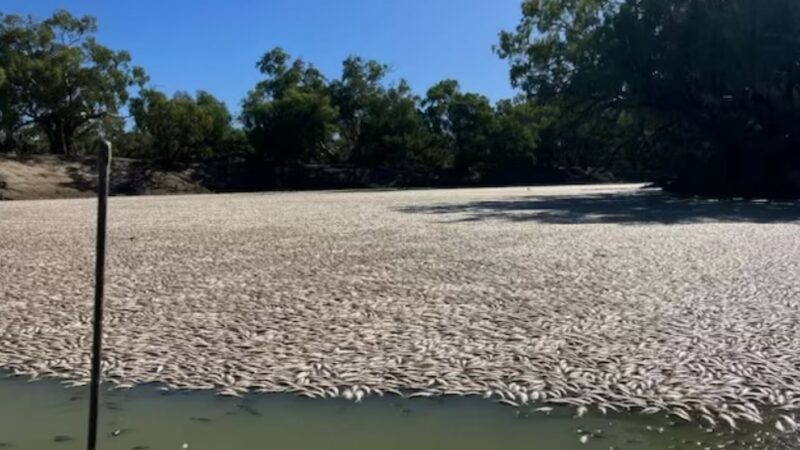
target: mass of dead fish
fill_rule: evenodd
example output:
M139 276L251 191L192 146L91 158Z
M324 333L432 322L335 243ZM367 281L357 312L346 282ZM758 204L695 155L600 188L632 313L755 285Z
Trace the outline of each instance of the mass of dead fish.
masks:
M169 389L215 390L223 396L253 392L289 392L313 398L342 398L358 402L372 395L435 396L481 396L516 407L572 406L577 416L597 412L667 413L678 420L735 428L744 422L772 423L779 432L798 429L800 395L800 228L796 222L766 224L701 220L679 224L602 221L569 224L491 215L475 220L488 201L516 201L533 195L586 197L588 188L503 189L120 198L111 201L103 376L120 389L154 381ZM94 202L85 200L0 203L0 367L31 378L54 377L73 387L88 383L91 328ZM418 205L456 205L427 214ZM619 195L637 195L632 187L608 187Z

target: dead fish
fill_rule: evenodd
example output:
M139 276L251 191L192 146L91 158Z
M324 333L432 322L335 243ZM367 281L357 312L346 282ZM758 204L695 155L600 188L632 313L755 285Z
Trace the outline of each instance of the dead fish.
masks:
M242 404L236 406L238 407L238 408L244 411L253 416L261 416L261 413L256 410L252 407L248 405Z
M211 420L210 418L202 417L190 417L189 420L195 422L211 422Z

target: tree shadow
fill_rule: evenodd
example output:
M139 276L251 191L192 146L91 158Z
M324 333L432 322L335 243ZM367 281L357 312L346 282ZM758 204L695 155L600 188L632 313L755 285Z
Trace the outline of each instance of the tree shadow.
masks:
M145 193L152 171L147 164L139 161L132 161L125 159L112 159L109 191L111 195L136 195ZM66 167L66 173L70 182L60 183L60 186L70 188L90 195L97 191L97 160L93 157L86 157L78 161L80 165Z
M671 195L658 189L640 189L632 191L609 192L588 194L526 196L515 199L445 204L412 206L400 208L399 212L448 216L450 223L495 220L514 222L535 222L549 224L619 224L636 225L659 224L682 224L712 222L743 223L786 223L800 220L800 202L794 201L779 202L775 201L694 198Z
M68 183L61 183L62 186L84 192L88 192L96 190L96 182L97 184L96 176L84 168L73 167L71 166L66 168L66 172L70 180Z

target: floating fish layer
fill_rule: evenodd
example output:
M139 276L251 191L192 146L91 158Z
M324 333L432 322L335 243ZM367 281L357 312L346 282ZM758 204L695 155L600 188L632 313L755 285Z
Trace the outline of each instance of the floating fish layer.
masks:
M779 428L795 429L793 410L800 406L800 228L795 212L759 214L773 205L750 205L744 214L737 203L701 204L679 201L631 186L441 190L429 191L257 194L111 199L104 374L119 389L156 381L171 389L206 389L233 396L248 392L290 392L318 398L342 397L354 400L390 393L415 396L478 395L515 405L572 405L580 415L588 411L666 412L684 420L701 420L712 426L765 421L765 411L780 410ZM93 278L94 200L0 203L0 367L31 377L57 377L74 386L88 382Z

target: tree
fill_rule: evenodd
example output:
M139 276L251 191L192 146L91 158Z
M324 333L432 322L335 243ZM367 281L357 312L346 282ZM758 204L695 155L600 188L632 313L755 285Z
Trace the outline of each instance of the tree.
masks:
M300 59L292 60L290 55L278 47L265 54L256 66L265 77L248 95L242 106L241 120L248 138L261 162L280 165L318 161L327 158L332 151L337 114L331 103L325 79L317 69Z
M359 57L351 56L344 61L341 78L331 82L329 87L333 105L338 110L339 138L337 151L338 159L362 166L404 168L438 165L437 156L431 149L432 136L426 128L417 108L419 99L413 95L407 82L403 79L393 85L387 85L385 79L389 72L389 67L374 60L365 60Z
M445 80L430 88L422 104L425 116L431 129L437 134L452 158L452 164L458 175L470 181L479 181L485 172L492 154L493 137L497 126L497 118L489 99L481 95L473 93L462 93L458 82L454 80Z
M11 52L0 50L0 152L8 152L17 149L17 131L25 125L22 116L21 111L16 98L16 93L12 86L8 81L6 70L11 64ZM8 17L0 14L0 46L4 47L9 39L6 35L7 28L17 20L13 17Z
M21 115L19 109L15 103L13 92L8 83L5 82L5 72L0 67L0 152L8 152L16 149L16 134L19 128L23 125Z
M496 182L518 180L525 180L527 175L535 169L538 159L540 136L543 130L550 125L553 108L542 107L531 101L517 101L505 100L497 103L495 110L497 124L492 138L491 153L487 169L490 175Z
M39 22L30 17L24 18L12 15L3 16L0 25L0 60L5 71L4 102L1 106L5 139L13 138L14 132L27 125L36 125L47 138L51 152L70 155L76 153L75 142L76 135L97 123L105 114L115 114L128 98L128 87L146 80L141 68L130 66L131 56L126 52L112 50L99 44L93 36L97 29L95 18L87 16L77 18L63 10L58 10L49 19Z
M379 98L385 96L385 90L382 84L388 71L388 66L373 60L365 61L359 57L351 56L343 61L341 78L331 82L329 87L332 103L337 109L339 114L339 157L345 161L352 158L361 159L364 153L363 131L364 123L370 119L370 107L375 108Z
M413 169L434 168L441 165L443 158L432 145L434 141L417 108L418 99L411 94L410 86L402 79L396 86L381 89L379 93L367 99L361 121L359 141L350 154L350 160L359 165L371 167L387 167L397 169Z
M640 159L651 158L672 181L671 186L685 191L718 194L779 195L794 191L800 194L800 157L797 150L800 139L800 34L800 4L783 0L730 0L715 2L696 0L527 0L523 5L523 18L515 31L502 33L498 52L511 62L512 81L532 98L558 104L569 122L585 124L600 119L607 124L606 152Z
M162 164L168 166L176 163L211 157L223 153L233 132L231 123L232 117L224 104L205 91L199 91L194 98L186 93L178 92L171 98L156 90L148 89L140 92L139 97L132 100L130 109L135 121L135 131L148 137L141 139L151 147L148 157Z

